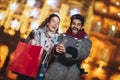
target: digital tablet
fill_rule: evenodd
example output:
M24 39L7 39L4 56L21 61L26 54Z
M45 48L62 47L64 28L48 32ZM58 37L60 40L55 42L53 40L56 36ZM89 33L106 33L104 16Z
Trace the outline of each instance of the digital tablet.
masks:
M71 36L65 35L63 35L61 41L62 44L66 47L75 47L77 40L78 39Z

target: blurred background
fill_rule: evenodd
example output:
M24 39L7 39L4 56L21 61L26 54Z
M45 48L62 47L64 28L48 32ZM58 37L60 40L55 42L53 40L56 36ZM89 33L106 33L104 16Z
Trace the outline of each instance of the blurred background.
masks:
M69 26L70 20L70 16L77 13L83 15L85 18L85 23L84 28L85 26L85 31L89 34L92 41L92 48L90 54L90 55L83 63L81 67L85 69L85 71L89 73L82 76L86 79L83 80L120 80L120 0L0 0L0 80L16 80L17 76L18 75L11 72L11 71L7 69L8 64L9 66L9 62L12 58L12 55L17 45L18 41L24 41L27 36L30 32L31 30L36 29L47 16L52 13L59 13L59 14L61 18L60 28L59 30L61 33L66 31L66 30Z

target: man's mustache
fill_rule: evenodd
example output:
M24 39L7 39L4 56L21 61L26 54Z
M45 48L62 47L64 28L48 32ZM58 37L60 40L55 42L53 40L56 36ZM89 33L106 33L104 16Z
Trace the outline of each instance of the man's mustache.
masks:
M79 29L75 27L73 27L72 30L80 31L79 30Z

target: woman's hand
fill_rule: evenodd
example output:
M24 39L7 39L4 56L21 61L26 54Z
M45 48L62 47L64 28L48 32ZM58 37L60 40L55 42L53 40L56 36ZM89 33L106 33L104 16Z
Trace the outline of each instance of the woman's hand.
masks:
M56 52L62 54L60 53L65 53L65 51L66 53L65 48L63 44L60 44L56 45Z

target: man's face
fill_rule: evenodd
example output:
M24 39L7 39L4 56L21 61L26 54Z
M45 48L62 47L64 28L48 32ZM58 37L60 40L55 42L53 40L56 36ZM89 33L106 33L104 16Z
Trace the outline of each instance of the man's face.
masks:
M79 19L73 19L72 23L71 24L71 29L73 34L77 34L78 32L81 28L82 27L81 22Z

